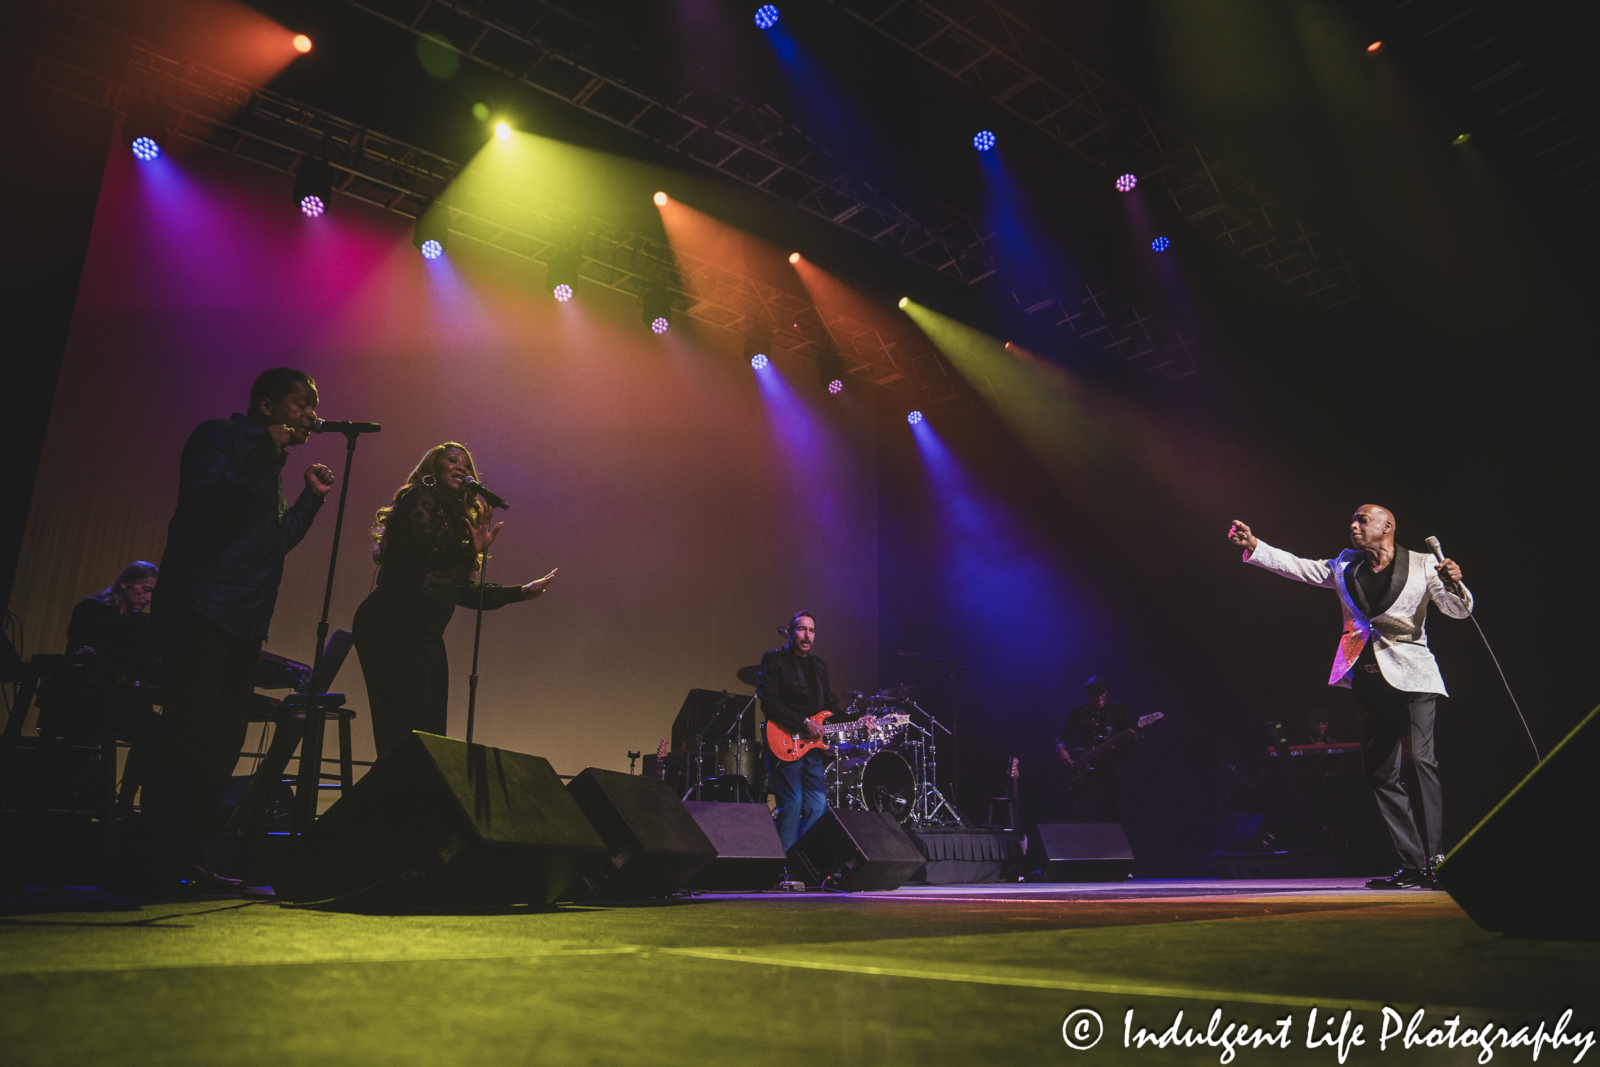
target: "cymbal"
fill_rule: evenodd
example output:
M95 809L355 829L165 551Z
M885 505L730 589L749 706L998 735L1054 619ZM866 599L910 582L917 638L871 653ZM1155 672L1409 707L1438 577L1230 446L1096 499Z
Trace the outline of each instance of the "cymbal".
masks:
M759 666L753 665L739 668L736 674L737 679L743 684L752 687L756 687L758 683Z
M875 696L888 699L904 698L917 690L918 686L903 683L897 686L881 689Z

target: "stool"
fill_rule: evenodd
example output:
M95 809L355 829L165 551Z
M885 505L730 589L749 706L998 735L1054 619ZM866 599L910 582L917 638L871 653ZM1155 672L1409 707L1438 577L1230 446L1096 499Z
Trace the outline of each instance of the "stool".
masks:
M294 808L291 829L296 836L305 832L316 817L317 801L325 777L336 777L338 785L331 788L348 789L353 785L353 762L351 750L351 723L357 712L343 706L344 694L332 693L311 695L295 693L278 702L271 713L275 731L266 755L237 806L228 828L244 831L247 837L253 837L259 821L261 805L272 785L281 780L297 746L300 750L299 770L295 777ZM339 773L335 776L322 774L325 720L332 715L339 721Z
M1010 796L986 798L988 806L986 818L986 825L995 826L995 809L997 805L1004 805L1007 813L1004 829L1011 830L1016 829L1016 806L1015 799Z

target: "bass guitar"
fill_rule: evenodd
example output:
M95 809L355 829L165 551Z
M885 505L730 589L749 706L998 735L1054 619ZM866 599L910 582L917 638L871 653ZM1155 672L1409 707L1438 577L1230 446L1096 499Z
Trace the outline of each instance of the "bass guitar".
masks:
M1165 717L1163 712L1154 712L1139 718L1134 726L1115 734L1075 759L1067 769L1068 782L1077 783L1093 769L1096 760L1109 754L1119 747L1135 738L1142 729Z
M860 721L856 720L829 725L824 721L833 715L832 711L822 711L808 719L820 727L825 737L819 740L814 740L786 731L774 721L768 720L766 727L768 745L775 756L786 762L798 760L813 748L831 748L827 741L842 734L864 729ZM876 716L877 727L891 727L911 722L908 714L898 713Z

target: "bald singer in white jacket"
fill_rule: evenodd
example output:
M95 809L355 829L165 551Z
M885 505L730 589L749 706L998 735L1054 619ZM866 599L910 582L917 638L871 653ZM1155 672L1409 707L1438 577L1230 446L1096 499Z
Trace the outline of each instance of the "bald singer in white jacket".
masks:
M1442 798L1432 737L1437 697L1447 695L1437 663L1427 643L1425 623L1430 601L1452 618L1466 618L1473 610L1472 594L1462 585L1461 568L1451 559L1434 564L1430 555L1395 547L1395 518L1387 508L1363 504L1351 517L1349 531L1353 548L1325 561L1296 557L1257 539L1246 523L1235 519L1228 532L1228 540L1244 549L1244 561L1287 578L1336 591L1344 623L1328 684L1350 688L1363 713L1364 770L1403 866L1393 877L1368 881L1369 888L1436 888L1433 868L1442 858ZM1402 738L1409 737L1412 760L1418 777L1421 834L1400 776Z

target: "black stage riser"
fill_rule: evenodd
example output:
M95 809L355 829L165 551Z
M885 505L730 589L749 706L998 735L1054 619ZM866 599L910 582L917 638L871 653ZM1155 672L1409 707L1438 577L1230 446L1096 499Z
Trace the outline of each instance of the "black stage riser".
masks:
M691 880L717 858L718 851L666 781L589 767L569 783L568 792L599 834L608 852L604 861L587 872L581 883L573 886L573 899L631 900L665 896L687 887Z
M890 891L918 876L927 861L892 816L888 813L831 808L789 849L790 877L801 877L808 886L822 886L849 891Z
M1481 928L1510 936L1570 940L1600 940L1600 912L1580 886L1582 857L1593 855L1600 815L1600 791L1594 769L1600 758L1600 726L1595 723L1599 708L1591 712L1492 812L1451 851L1437 872L1442 886ZM1574 872L1553 881L1551 871Z
M716 891L754 891L771 889L782 879L788 862L770 810L765 804L686 801L685 806L717 851L717 858L692 879L690 889Z
M416 732L379 761L291 847L283 870L273 873L279 897L292 902L347 901L373 906L551 904L609 852L546 759Z
M1029 859L1047 882L1100 882L1125 880L1131 875L1134 857L1121 824L1054 824L1040 823L1035 839L1030 844Z
M926 861L925 869L912 880L917 883L933 885L990 883L1016 880L1022 875L1025 855L1023 834L1016 831L989 829L930 829L908 831L908 836Z

